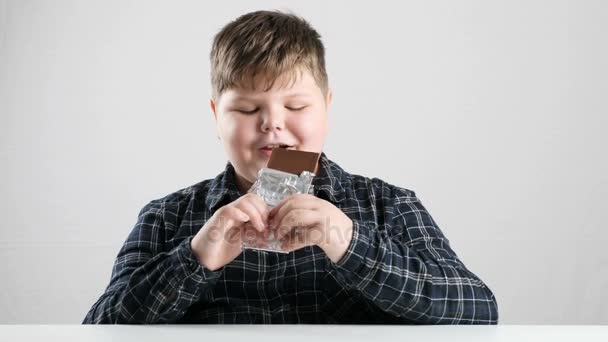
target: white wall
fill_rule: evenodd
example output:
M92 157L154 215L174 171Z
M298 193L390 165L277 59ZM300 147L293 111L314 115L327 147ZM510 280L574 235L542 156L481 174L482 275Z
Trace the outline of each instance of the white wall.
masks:
M299 1L287 6L281 1L161 1L0 1L0 275L0 323L79 323L108 283L114 258L134 223L138 212L148 201L221 173L227 159L216 137L209 103L208 55L213 35L227 22L252 9L291 9L309 20L321 34L327 49L328 71L335 95L326 154L349 172L377 177L415 191L447 236L458 255L497 295L502 324L608 324L608 257L605 251L608 189L606 146L608 75L606 33L608 29L608 6L602 1L455 1L409 2Z

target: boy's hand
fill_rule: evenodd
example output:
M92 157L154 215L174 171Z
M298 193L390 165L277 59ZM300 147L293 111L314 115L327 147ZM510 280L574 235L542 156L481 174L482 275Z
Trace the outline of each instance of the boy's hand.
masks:
M191 242L191 247L199 262L208 269L213 271L219 269L233 260L242 252L242 244L244 240L251 241L264 241L258 237L266 231L269 209L267 205L259 195L252 193L247 193L236 200L218 209L193 238Z
M333 204L310 194L296 194L288 197L269 212L269 229L276 229L275 237L282 240L282 248L288 252L312 245L318 245L334 263L339 261L346 251L352 237L353 224L352 220Z

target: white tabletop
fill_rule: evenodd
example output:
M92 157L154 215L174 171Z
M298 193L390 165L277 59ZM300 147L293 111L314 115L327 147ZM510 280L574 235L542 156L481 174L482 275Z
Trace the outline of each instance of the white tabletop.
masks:
M608 326L523 326L509 325L487 326L405 326L335 325L191 325L0 325L0 341L144 341L148 342L159 341L215 341L226 342L235 341L293 342L300 341L313 342L330 341L334 342L343 341L353 342L360 341L384 342L389 341L401 342L410 341L534 341L608 341Z

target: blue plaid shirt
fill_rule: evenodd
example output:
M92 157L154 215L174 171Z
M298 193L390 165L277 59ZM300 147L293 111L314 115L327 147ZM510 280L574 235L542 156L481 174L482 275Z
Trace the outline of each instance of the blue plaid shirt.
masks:
M228 162L224 171L217 176L153 201L144 206L135 225L117 255L109 284L85 317L83 323L317 323L416 324L498 324L497 302L491 290L458 259L449 242L413 191L395 186L378 179L348 173L321 153L319 171L313 182L315 195L336 205L353 221L353 236L345 255L336 263L332 262L318 246L309 246L287 254L246 249L234 260L220 269L212 271L199 264L191 249L190 240L217 209L243 195L236 187L234 167Z

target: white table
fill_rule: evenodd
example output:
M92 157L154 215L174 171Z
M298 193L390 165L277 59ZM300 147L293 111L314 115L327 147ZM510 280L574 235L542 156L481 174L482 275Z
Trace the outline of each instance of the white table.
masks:
M443 341L571 341L579 342L588 341L608 341L608 326L524 326L508 325L486 326L405 326L335 325L170 325L6 325L0 325L0 341L144 341L148 342L161 341L198 341L229 342L234 341L247 342L260 341L269 342L273 341L290 342L304 341L309 342L332 341L403 342L418 341L422 342Z

